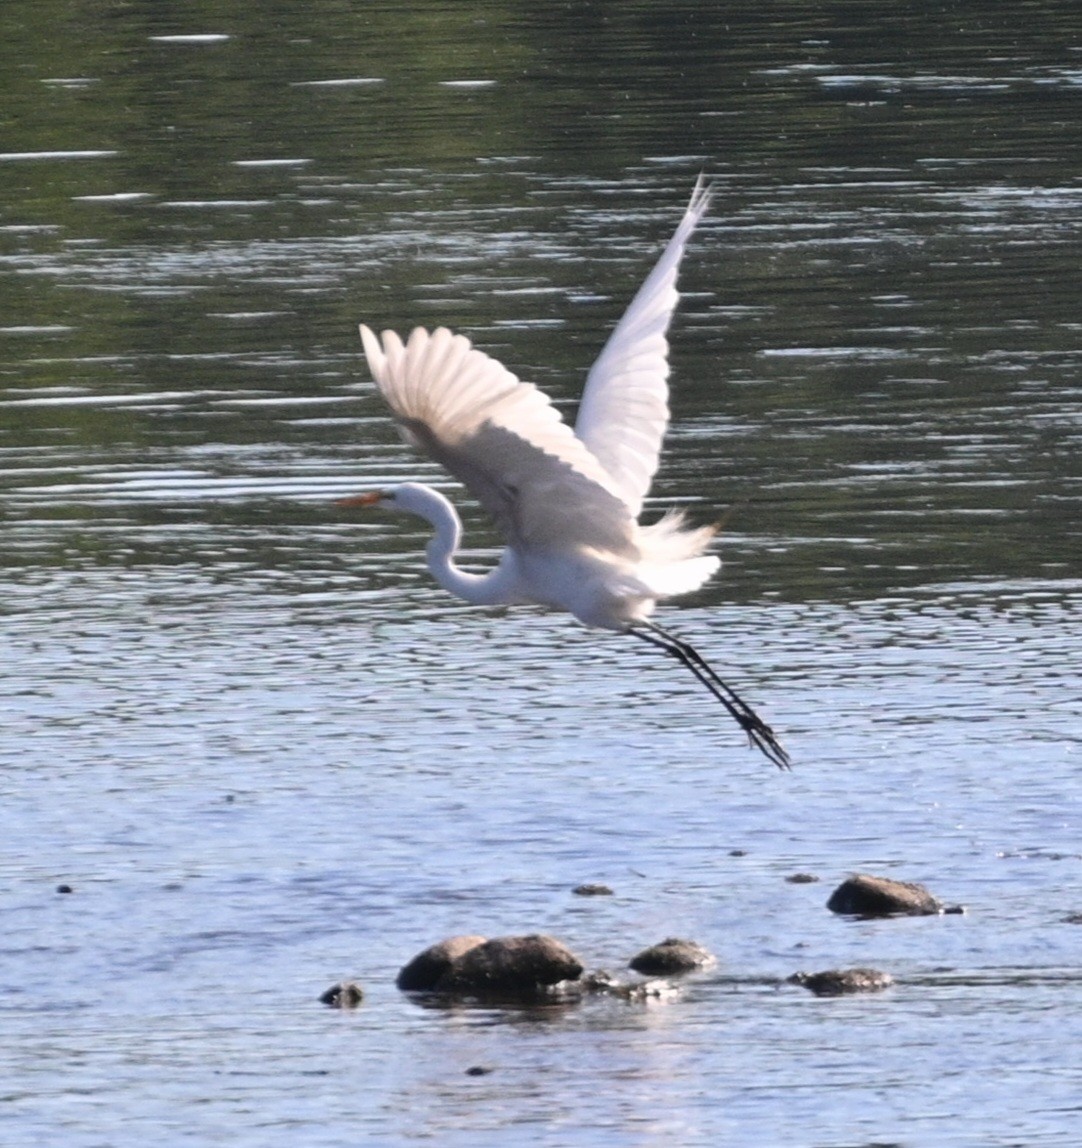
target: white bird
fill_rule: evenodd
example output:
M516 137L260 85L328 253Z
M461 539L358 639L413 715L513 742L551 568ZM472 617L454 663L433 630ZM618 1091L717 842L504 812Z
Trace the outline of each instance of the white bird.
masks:
M649 620L658 601L696 590L719 568L719 558L703 554L716 528L686 529L682 512L670 512L649 526L637 522L656 469L669 416L666 332L678 301L677 272L688 240L708 207L711 192L700 177L678 228L590 370L573 431L544 394L450 330L414 328L405 345L394 332L384 331L380 339L365 325L359 327L368 365L406 440L429 455L465 485L495 521L507 544L496 567L483 575L464 571L454 561L463 528L451 501L430 486L408 483L341 500L342 505L386 508L418 515L436 530L426 549L429 570L441 587L469 603L481 605L533 604L568 612L586 625L630 634L658 647L682 663L710 690L763 753L780 768L789 768L789 756L766 723L722 680L693 647Z

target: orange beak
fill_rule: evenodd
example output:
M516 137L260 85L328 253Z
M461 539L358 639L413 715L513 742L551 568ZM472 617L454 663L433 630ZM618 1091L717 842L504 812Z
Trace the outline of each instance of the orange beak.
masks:
M335 505L343 507L371 507L377 505L384 496L384 491L378 490L355 496L351 496L335 500Z

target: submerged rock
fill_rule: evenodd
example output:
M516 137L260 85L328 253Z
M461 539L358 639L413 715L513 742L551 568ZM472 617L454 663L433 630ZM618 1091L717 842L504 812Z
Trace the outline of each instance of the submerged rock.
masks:
M594 994L611 996L634 1003L643 1003L653 1000L661 1000L677 996L680 990L670 981L658 979L631 982L621 981L606 971L599 970L586 975L580 983L584 991Z
M332 986L319 997L320 1002L333 1008L350 1009L359 1006L364 999L364 992L360 985L352 981L345 981Z
M835 913L871 917L899 915L931 915L949 911L960 912L960 907L949 910L922 885L864 874L857 874L844 881L835 889L827 903L827 908Z
M642 950L631 959L628 966L635 971L648 976L662 976L686 973L715 964L717 959L703 946L695 942L677 938L667 938L661 942Z
M807 884L819 882L820 878L813 874L805 872L798 872L790 875L785 878L787 883L796 884Z
M449 973L455 961L468 951L485 942L486 938L478 935L458 935L446 939L427 948L413 958L398 974L396 984L400 990L410 992L434 991L441 978Z
M595 883L585 883L573 888L572 893L579 896L609 896L613 895L613 889L606 885Z
M889 974L875 969L863 967L856 967L847 969L828 970L816 973L798 972L787 978L787 982L803 986L819 996L837 996L858 993L882 991L893 984L893 977Z

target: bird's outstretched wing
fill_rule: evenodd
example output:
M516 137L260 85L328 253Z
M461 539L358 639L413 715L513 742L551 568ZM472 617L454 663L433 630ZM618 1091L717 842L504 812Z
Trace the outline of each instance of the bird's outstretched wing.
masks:
M404 345L395 332L383 331L381 341L363 324L360 329L368 365L406 438L461 480L491 515L510 544L525 544L538 549L562 549L583 545L623 554L633 550L634 518L607 471L565 422L546 396L533 385L522 382L498 362L472 346L468 339L442 328L431 332L416 327Z
M635 296L589 372L574 431L610 475L620 495L637 519L657 466L668 419L668 343L665 335L679 298L675 283L686 243L709 205L711 191L700 176L681 222L648 278Z

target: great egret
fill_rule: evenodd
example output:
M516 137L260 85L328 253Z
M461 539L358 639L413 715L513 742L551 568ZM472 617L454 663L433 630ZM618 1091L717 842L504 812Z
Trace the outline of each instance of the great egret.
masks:
M449 330L415 328L404 345L394 332L384 331L380 339L365 325L359 327L369 367L406 440L431 456L464 484L494 519L507 544L497 566L485 574L466 573L453 561L463 527L450 500L429 486L409 483L341 500L345 506L376 506L421 516L436 530L426 549L429 569L441 587L470 603L482 605L533 604L566 611L588 626L628 633L663 650L690 670L747 733L749 740L780 768L789 768L789 756L767 724L725 683L692 646L649 620L657 601L696 590L720 567L718 558L704 554L715 528L685 529L683 512L669 512L652 525L637 522L657 464L669 416L666 332L679 297L675 282L686 243L708 207L711 192L700 177L678 228L589 372L573 431L543 393Z

